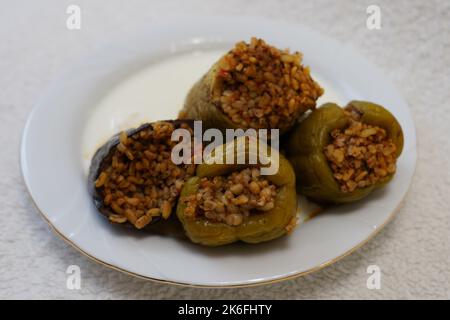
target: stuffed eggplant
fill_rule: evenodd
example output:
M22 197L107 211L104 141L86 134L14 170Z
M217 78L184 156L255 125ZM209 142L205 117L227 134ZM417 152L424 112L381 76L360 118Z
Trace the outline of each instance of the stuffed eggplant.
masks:
M362 101L352 101L344 109L333 103L325 104L313 112L293 129L286 149L288 157L294 167L297 178L297 188L300 193L318 202L329 203L346 203L356 201L365 197L375 189L386 185L394 176L396 169L396 161L402 152L403 144L403 134L400 124L392 114L382 106L373 103Z
M153 223L162 219L167 220L170 216L185 181L195 173L195 164L189 164L176 165L171 160L171 152L176 142L171 140L172 132L177 128L183 128L192 132L191 123L184 121L162 121L149 124L145 124L136 129L121 133L115 136L97 151L93 158L89 174L89 189L98 210L108 218L110 222L133 227L137 229L147 228Z
M304 112L315 108L316 101L323 93L322 88L311 78L309 68L301 64L302 55L297 52L292 54L287 50L280 50L267 44L261 39L252 38L250 43L240 42L231 50L217 61L210 69L191 89L185 101L184 107L180 114L180 118L202 120L205 128L232 129L242 128L267 129L280 129L280 133L284 133L292 127L296 121Z
M240 241L251 243L257 243L271 240L282 236L292 231L296 224L297 202L295 187L295 176L292 166L281 154L277 160L271 156L274 161L279 161L277 174L261 176L261 165L201 164L197 167L196 175L188 180L183 187L177 209L177 215L182 224L189 239L195 243L210 246L218 246ZM225 153L229 152L238 153L237 149L227 148ZM244 152L248 155L250 151L247 147ZM276 151L272 151L274 156Z

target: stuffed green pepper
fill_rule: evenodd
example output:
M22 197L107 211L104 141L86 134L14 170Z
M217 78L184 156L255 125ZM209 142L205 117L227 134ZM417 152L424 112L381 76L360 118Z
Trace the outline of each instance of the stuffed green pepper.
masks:
M261 175L261 165L201 164L197 167L196 175L188 180L183 187L177 209L177 215L184 227L186 234L192 242L208 246L218 246L240 241L251 243L258 243L271 240L282 236L292 231L297 222L297 198L295 188L295 176L292 166L283 156L277 153L279 162L277 173L270 175ZM229 148L225 152L237 152L237 149ZM244 152L249 153L248 147ZM275 155L276 150L271 153Z
M400 124L392 114L382 106L370 102L360 101L351 101L344 109L333 103L327 103L313 112L295 127L290 135L286 150L289 159L294 167L297 178L297 188L300 193L317 202L330 203L346 203L356 201L365 197L374 190L387 184L392 178L396 171L396 162L402 151L403 145L403 134Z
M180 114L180 118L202 120L205 128L232 129L245 129L249 128L260 129L280 129L280 133L284 133L292 127L296 121L304 112L315 108L317 99L322 95L323 89L311 78L309 68L301 64L302 57L299 52L291 53L287 50L280 50L267 44L262 39L252 38L250 43L242 42L237 43L234 48L219 59L191 89L185 101L184 107Z

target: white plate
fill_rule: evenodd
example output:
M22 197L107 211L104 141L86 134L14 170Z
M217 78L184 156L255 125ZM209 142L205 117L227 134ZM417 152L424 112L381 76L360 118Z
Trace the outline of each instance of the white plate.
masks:
M413 176L416 160L416 137L412 117L404 100L383 73L355 52L331 39L296 26L253 18L206 18L196 17L151 25L142 34L130 36L107 47L70 69L52 85L32 111L24 131L21 149L21 164L25 182L38 209L57 233L79 250L96 261L125 272L148 279L180 284L202 286L237 286L265 283L302 275L334 262L362 245L387 223L402 201ZM389 108L401 123L405 136L405 148L398 162L398 172L388 187L373 194L367 199L356 204L337 207L301 224L291 236L260 245L237 244L218 248L205 248L172 238L141 234L112 226L96 211L87 192L86 171L92 152L114 132L141 121L171 118L175 116L190 85L203 74L216 57L230 48L234 42L249 38L254 35L266 39L271 45L303 51L305 63L311 67L314 75L325 88L327 95L321 102L334 99L341 104L353 99L372 100ZM310 213L311 205L302 200L303 215Z

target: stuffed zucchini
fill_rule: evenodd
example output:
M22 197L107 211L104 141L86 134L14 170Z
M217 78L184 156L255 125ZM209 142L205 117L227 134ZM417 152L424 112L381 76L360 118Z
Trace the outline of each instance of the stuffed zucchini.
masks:
M271 240L282 236L291 231L296 225L297 199L295 188L295 175L291 165L283 156L279 154L279 160L278 172L273 175L262 176L260 165L202 164L197 167L196 175L188 180L183 187L177 209L177 216L182 223L187 235L192 242L208 246L218 246L240 241L251 243L257 243ZM236 149L231 148L224 151L237 153ZM248 147L244 152L249 153ZM272 151L274 156L276 151Z
M232 129L242 128L267 129L280 129L280 133L284 133L293 126L297 119L306 111L315 108L316 101L323 93L322 88L311 78L309 69L301 64L301 54L297 52L292 54L287 50L283 51L269 45L260 39L252 38L250 43L240 42L231 50L216 62L204 76L192 87L185 101L184 107L180 114L180 118L202 120L205 128Z
M139 229L148 228L154 222L169 218L185 181L195 173L195 164L189 164L175 165L171 160L171 151L176 142L171 140L171 134L177 128L182 128L192 131L190 122L181 121L162 121L149 124L145 124L136 129L121 133L115 136L97 151L92 160L89 175L89 189L98 210L108 218L110 222L133 227Z
M396 161L402 152L403 144L403 134L400 124L390 112L381 106L373 103L362 101L352 101L344 109L332 103L327 103L316 110L294 128L290 136L286 150L289 159L294 167L297 178L297 187L299 192L315 201L329 203L344 203L356 201L363 198L375 189L383 186L391 180L396 170Z

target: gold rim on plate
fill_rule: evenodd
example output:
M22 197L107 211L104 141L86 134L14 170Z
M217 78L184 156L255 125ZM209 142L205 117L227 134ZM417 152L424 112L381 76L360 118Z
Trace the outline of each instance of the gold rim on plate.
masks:
M108 268L112 269L137 278L161 284L167 284L195 288L208 288L212 289L217 288L241 288L254 287L264 285L273 284L288 280L292 280L320 270L335 263L340 260L351 254L363 246L379 233L389 222L391 222L395 215L403 205L405 197L409 190L410 184L403 198L385 221L379 226L365 239L350 249L335 258L307 270L279 278L268 280L257 281L252 283L225 285L202 285L159 279L141 275L103 261L88 253L75 244L58 230L45 215L33 198L24 177L23 171L21 170L22 179L32 202L37 211L54 232L67 243L83 255L93 261ZM415 173L415 169L414 167L413 177Z

